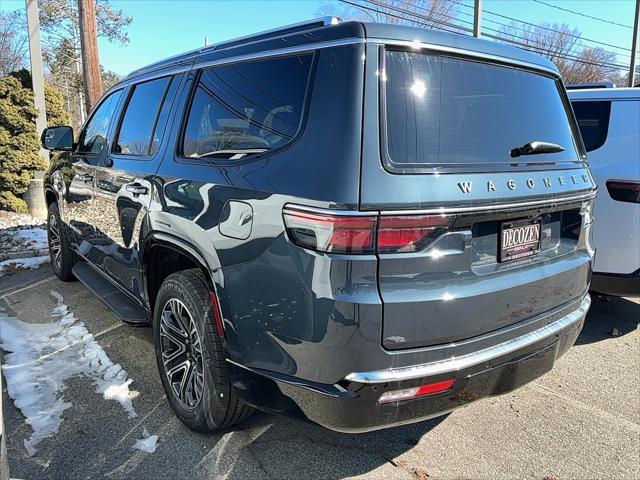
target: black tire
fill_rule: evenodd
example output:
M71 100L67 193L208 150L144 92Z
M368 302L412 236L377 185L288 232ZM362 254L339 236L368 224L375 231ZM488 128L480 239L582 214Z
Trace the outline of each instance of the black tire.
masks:
M247 418L254 410L236 396L231 386L223 343L218 333L206 281L200 270L187 270L175 273L166 278L161 286L156 299L153 323L153 330L156 358L161 379L166 395L175 414L186 426L195 431L206 433L226 428ZM177 345L178 341L185 342L184 351Z
M49 249L50 263L55 275L61 280L66 282L74 280L74 276L72 273L72 269L75 262L75 255L71 248L69 243L65 226L60 217L58 206L56 202L52 202L48 207L47 224L47 233Z

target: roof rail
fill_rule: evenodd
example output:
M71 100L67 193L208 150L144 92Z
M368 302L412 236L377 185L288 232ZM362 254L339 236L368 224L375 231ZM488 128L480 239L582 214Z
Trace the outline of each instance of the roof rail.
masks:
M590 89L595 88L615 88L616 84L612 82L595 82L591 83L587 83L569 84L564 87L568 90Z
M204 47L201 47L169 57L159 61L142 67L132 71L124 78L129 78L146 71L153 71L161 66L165 66L188 58L203 52L222 49L268 38L277 34L284 34L293 33L323 26L336 25L343 22L341 18L333 16L328 16L297 23L287 25L224 41Z
M332 25L336 25L342 22L341 18L337 17L323 17L301 22L300 22L279 27L228 40L217 43L208 48L215 50L225 48L252 41L270 37L276 34L292 33L317 27ZM202 50L209 50L207 48Z

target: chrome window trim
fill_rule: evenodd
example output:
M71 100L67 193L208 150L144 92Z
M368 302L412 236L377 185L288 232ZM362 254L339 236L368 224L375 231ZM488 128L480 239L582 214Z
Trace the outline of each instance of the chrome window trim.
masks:
M192 68L196 69L241 62L253 60L266 59L274 57L290 55L300 53L304 53L316 50L329 48L348 45L352 45L366 43L366 38L349 38L338 40L313 43L258 52L254 53L232 56L210 61L195 63Z
M156 75L154 70L134 75L135 71L124 79L122 83L133 81L139 77L151 80L157 76L180 73L194 69L246 61L256 60L299 53L303 53L315 50L351 45L370 43L380 45L389 45L402 46L417 49L425 49L447 53L451 53L479 59L493 61L540 71L558 77L559 73L555 70L538 64L520 61L512 58L495 55L464 49L429 43L412 41L377 38L351 37L337 40L325 41L263 51L247 54L231 56L206 62L192 63L175 67L168 65L159 68ZM198 52L204 53L202 48L188 53L193 53L195 58L185 58L184 62L197 60ZM227 50L222 43L220 51ZM181 56L175 57L177 63Z
M584 319L591 303L590 295L586 294L578 308L561 318L541 328L497 345L458 357L453 357L441 361L417 365L367 372L351 373L344 378L354 382L370 384L410 380L420 378L454 372L478 365L529 346L559 333L564 329Z
M559 77L559 71L539 64L526 62L507 57L480 52L472 50L464 49L437 44L415 41L399 40L379 38L368 38L366 43L407 47L418 51L422 49L454 54L469 57L476 58L480 60L487 60L522 67L539 71Z

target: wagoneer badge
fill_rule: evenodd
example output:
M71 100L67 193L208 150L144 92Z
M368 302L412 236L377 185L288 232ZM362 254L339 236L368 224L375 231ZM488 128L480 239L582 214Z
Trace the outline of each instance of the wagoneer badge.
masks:
M582 174L580 175L569 175L569 180L564 176L558 176L554 178L550 177L546 177L542 178L542 185L546 188L551 188L554 182L561 186L565 186L569 183L576 185L581 182L591 185L590 179L587 174ZM458 182L458 186L463 193L471 193L473 186L473 181L464 181ZM500 188L500 184L490 180L486 184L487 191L491 192L495 192ZM520 185L513 179L508 179L504 186L510 190L516 190ZM537 185L535 179L529 178L524 182L524 186L529 189L534 189Z

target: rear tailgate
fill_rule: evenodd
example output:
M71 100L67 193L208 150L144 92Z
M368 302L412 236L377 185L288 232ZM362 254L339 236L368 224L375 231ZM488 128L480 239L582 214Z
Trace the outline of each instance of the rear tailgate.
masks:
M393 225L403 225L403 231L388 241L408 242L390 249L380 249L382 236L378 234L378 283L383 306L382 345L388 349L416 348L457 341L498 330L554 308L585 293L589 281L592 252L588 240L594 183L585 161L575 125L559 81L550 75L427 52L369 45L366 58L380 60L367 63L361 193L361 209L377 211ZM560 145L564 151L512 157L510 150L536 140ZM426 237L417 240L411 219L437 224Z

